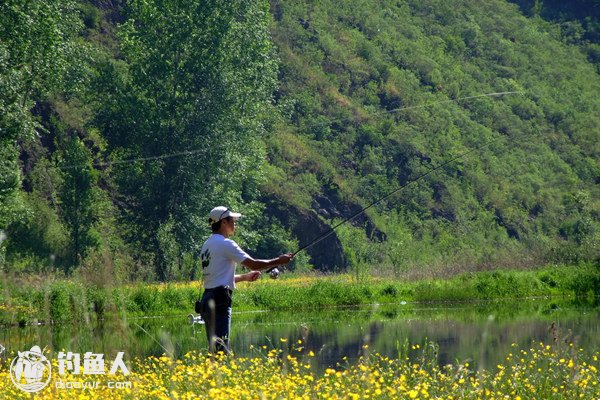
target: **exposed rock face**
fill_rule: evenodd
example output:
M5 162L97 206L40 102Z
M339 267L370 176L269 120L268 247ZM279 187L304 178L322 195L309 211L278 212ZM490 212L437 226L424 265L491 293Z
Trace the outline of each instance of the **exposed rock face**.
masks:
M298 239L300 247L306 245L331 229L331 227L321 220L315 212L311 210L302 210L281 202L271 199L268 209L270 214L278 219L286 226L291 226L293 235ZM311 257L311 263L318 271L329 271L345 269L346 263L341 243L334 232L305 250Z
M312 209L319 215L328 220L335 218L340 220L344 220L358 214L349 223L355 226L360 226L366 229L367 236L376 240L381 241L385 240L385 234L379 230L366 213L360 213L363 208L360 204L345 202L339 197L338 191L331 189L321 196L316 196L313 200Z
M355 226L359 226L364 228L368 237L375 240L380 241L385 240L385 234L379 230L366 213L360 212L365 208L361 204L345 199L340 195L341 191L339 187L334 183L331 183L323 188L322 195L316 196L313 200L312 208L321 216L328 220L334 219L343 220L356 216L348 222Z
M351 217L361 211L363 207L358 204L344 201L340 198L338 190L334 187L324 188L323 194L315 197L313 201L311 210L299 209L281 201L270 198L266 200L270 205L268 209L270 214L278 219L286 226L291 226L293 235L298 239L300 247L310 244L314 240L331 230L331 226L323 221L336 219L340 221ZM334 231L305 250L311 257L311 263L319 271L337 271L346 269L346 261L341 243ZM365 227L367 235L374 240L385 241L385 234L378 229L366 213L361 213L347 223L357 226Z

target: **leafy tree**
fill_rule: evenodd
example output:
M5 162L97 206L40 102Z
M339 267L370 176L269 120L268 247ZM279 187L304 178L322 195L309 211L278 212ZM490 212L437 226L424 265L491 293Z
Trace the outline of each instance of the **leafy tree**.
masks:
M71 52L71 40L78 30L78 21L74 13L74 0L60 0L36 1L30 0L7 0L0 3L0 94L0 172L0 230L4 229L24 215L24 203L19 193L21 182L21 175L18 164L19 149L17 141L33 137L35 131L39 126L31 112L36 100L46 95L59 87Z
M0 193L0 203L2 207L0 221L5 225L15 218L7 205L14 202L17 189L20 185L20 175L16 166L18 151L15 141L28 137L32 137L39 126L31 112L36 100L59 88L71 53L71 40L78 28L77 18L74 14L74 1L41 1L7 0L0 3L0 93L0 147L3 153L0 159L0 167L3 171Z
M59 193L61 204L62 217L66 224L70 235L71 259L70 266L78 266L88 253L99 246L100 242L99 234L95 228L98 217L97 207L99 194L97 186L98 172L93 169L91 155L80 139L76 135L67 142L63 151L60 164L62 168L62 183Z
M134 1L129 4L126 21L120 29L121 49L127 63L126 71L119 71L115 65L105 65L105 73L115 79L98 83L106 97L98 121L116 158L138 161L119 164L115 169L121 193L126 202L126 222L134 226L130 235L139 239L146 250L157 252L157 276L161 279L169 278L169 265L185 253L193 251L206 231L205 214L216 204L235 206L255 199L264 152L258 139L263 131L259 116L269 101L275 84L276 62L268 30L269 22L268 3L261 1L221 1L155 0L151 1ZM168 245L165 241L177 241L177 246Z

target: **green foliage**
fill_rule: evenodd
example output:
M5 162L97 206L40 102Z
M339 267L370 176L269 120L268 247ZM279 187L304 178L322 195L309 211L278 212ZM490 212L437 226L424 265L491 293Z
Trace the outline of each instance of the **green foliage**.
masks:
M84 276L112 274L135 279L179 280L197 276L196 251L208 232L204 218L210 208L223 203L246 214L237 241L258 257L269 257L299 248L291 227L282 225L264 206L274 199L303 212L314 208L325 220L345 218L356 205L369 204L455 156L479 148L370 209L368 225L343 225L338 231L349 266L358 281L373 273L404 277L448 274L506 266L597 260L600 250L599 136L597 15L589 12L591 2L517 1L521 7L503 1L330 1L308 2L137 0L99 9L93 2L5 0L0 6L0 257L4 271L46 271L58 267L70 272L76 265ZM310 271L312 259L300 252L291 269ZM519 94L483 97L479 95L511 91ZM324 197L331 207L314 206Z
M279 221L274 218L265 217L265 209L261 206L248 210L238 224L238 230L236 234L235 240L245 248L250 248L249 253L252 257L265 259L274 258L282 254L292 252L299 248L299 244L297 240L292 239L291 233L283 227ZM313 268L309 261L309 256L301 252L295 256L293 261L284 268L296 273L309 273ZM245 272L240 267L240 273Z
M114 303L121 312L128 313L135 315L147 315L161 313L167 313L188 312L192 310L195 301L199 299L201 293L198 287L165 284L161 285L138 285L129 287L115 288L112 291L112 300L119 295L124 301Z
M375 297L374 290L369 285L362 283L337 282L329 280L319 280L305 287L278 285L262 285L250 286L236 292L234 298L234 307L244 309L295 309L299 307L303 309L330 306L346 306L370 303Z
M57 281L49 285L45 294L48 308L48 317L53 323L78 322L82 322L89 321L89 303L85 287L80 283L65 281Z
M127 6L127 19L119 33L121 48L127 64L126 71L116 69L114 63L102 66L106 74L97 82L98 88L106 97L100 102L97 120L116 160L135 159L140 161L118 164L114 171L120 192L131 200L124 219L131 229L130 234L149 252L156 252L157 276L163 280L173 278L169 265L187 253L193 254L206 230L205 214L218 203L233 207L256 199L256 184L260 179L263 148L258 138L264 131L257 116L268 102L275 83L276 62L268 31L269 20L266 4L259 2L194 2L173 0L166 2L132 2Z
M381 263L383 254L381 253L382 245L367 238L363 230L349 224L338 226L336 233L343 246L349 269L353 274L357 281L361 281L369 277Z
M158 263L166 269L160 273L165 274L165 279L179 281L191 279L197 279L201 274L200 259L193 254L183 252L175 235L174 226L174 221L171 219L161 225L156 234L157 243L159 247L155 250L159 257L163 258Z
M547 296L561 293L584 299L588 297L592 298L598 294L598 280L600 276L598 268L593 265L583 265L577 267L559 266L547 267L534 272L516 271L498 271L463 274L452 279L443 281L433 280L428 280L417 283L414 288L413 294L416 301L447 300L497 299L504 298L521 298L535 296Z
M285 198L306 205L306 193L319 193L318 185L311 184L306 192L291 184L299 176L294 167L310 165L307 160L320 158L318 164L309 170L323 189L333 179L345 196L358 195L367 205L428 170L469 149L482 146L480 150L440 170L383 202L371 216L387 235L386 261L395 275L425 266L430 269L442 264L470 266L533 264L565 257L579 261L597 258L597 211L582 217L563 200L583 190L591 200L590 210L597 210L598 144L598 103L595 99L600 82L594 69L577 48L565 44L550 23L523 17L514 6L502 2L436 1L382 2L375 7L369 2L321 2L309 5L276 2L277 16L273 37L281 51L282 73L278 104L287 123L278 123L281 136L296 132L295 143L302 143L302 154L295 149L282 152L277 134L268 142L274 150L273 171L292 171ZM357 236L343 241L352 265L357 265L357 250L346 248L351 245L360 248L366 240ZM467 98L506 90L521 93L503 96ZM349 234L340 229L340 239Z
M17 165L17 150L15 145L9 140L0 138L0 229L5 228L11 223L17 220L22 209L21 200L18 190L20 186L20 181L21 177Z
M71 265L78 266L91 249L97 248L100 243L99 233L95 228L98 217L98 211L96 210L97 184L98 175L91 165L91 156L85 146L78 138L74 137L67 142L59 164L62 168L62 184L59 195L63 206L63 217L70 232L71 254L72 259Z
M0 83L3 87L2 112L2 136L8 135L15 138L33 134L34 123L29 111L33 105L32 100L46 95L53 90L61 87L68 63L75 60L70 59L72 45L70 41L79 28L79 21L75 13L73 1L50 1L36 2L13 0L3 1L0 10Z
M100 26L101 20L101 11L97 8L91 4L79 3L77 6L79 10L81 15L81 19L83 23L87 29L96 29Z
M50 291L48 298L49 304L49 316L52 321L60 322L64 322L68 320L73 320L73 303L69 291L68 285L64 284L53 285Z
M132 312L138 310L145 314L151 313L155 313L160 311L164 308L161 304L160 293L157 287L141 287L132 294L131 299L136 308L132 308Z
M0 5L0 91L2 95L0 99L0 228L5 228L23 212L22 203L17 192L20 185L21 177L17 166L18 152L16 141L33 136L38 125L31 113L35 100L60 87L70 50L69 43L77 28L77 21L73 16L71 1L26 2L14 0L7 0Z
M536 271L501 270L497 271L462 274L452 279L422 279L411 281L393 279L365 278L360 283L348 276L315 276L303 282L296 278L286 281L285 277L278 281L241 285L235 290L234 305L235 310L294 310L325 307L408 302L499 300L546 296L558 296L566 301L597 302L600 277L600 271L596 265L585 264L574 266L549 266ZM0 311L0 323L21 320L25 323L34 320L79 323L120 313L121 317L147 315L186 315L192 312L194 302L201 296L202 290L200 285L175 283L159 284L140 283L115 286L94 284L82 279L45 281L42 285L31 283L37 280L33 275L25 282L11 285L8 279L4 279L1 293L9 295L8 310ZM505 310L509 314L514 310Z
M599 43L600 37L600 30L598 8L597 3L593 0L578 0L566 2L557 0L534 1L532 0L512 0L517 3L525 14L529 15L540 16L543 18L558 22L561 30L561 34L568 40L577 44L583 44L587 41Z
M37 194L32 194L25 195L25 203L29 212L23 216L22 221L12 224L8 232L7 249L10 256L8 260L11 271L24 270L30 272L42 272L64 264L69 256L67 251L69 242L67 231L60 221L58 216L46 201Z

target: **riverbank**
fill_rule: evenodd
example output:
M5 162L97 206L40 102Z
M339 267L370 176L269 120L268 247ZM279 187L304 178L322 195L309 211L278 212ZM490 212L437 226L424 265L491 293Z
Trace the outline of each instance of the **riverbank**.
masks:
M537 270L504 270L463 274L449 279L431 279L412 282L374 277L358 281L349 275L309 276L295 276L283 274L279 280L272 280L265 277L257 282L239 284L234 297L235 310L287 310L380 303L489 300L498 299L536 297L547 297L600 298L600 268L594 265L544 267ZM186 314L193 312L193 305L202 292L201 282L155 284L139 283L120 286L100 285L74 279L61 279L15 280L5 279L0 292L0 325L22 325L40 323L81 323L104 318L108 314L127 316Z

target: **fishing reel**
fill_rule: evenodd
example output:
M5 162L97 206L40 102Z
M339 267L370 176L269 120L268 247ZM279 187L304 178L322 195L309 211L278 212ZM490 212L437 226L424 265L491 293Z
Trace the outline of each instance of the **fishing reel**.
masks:
M278 279L280 275L280 271L279 269L275 267L267 271L268 272L271 279Z

